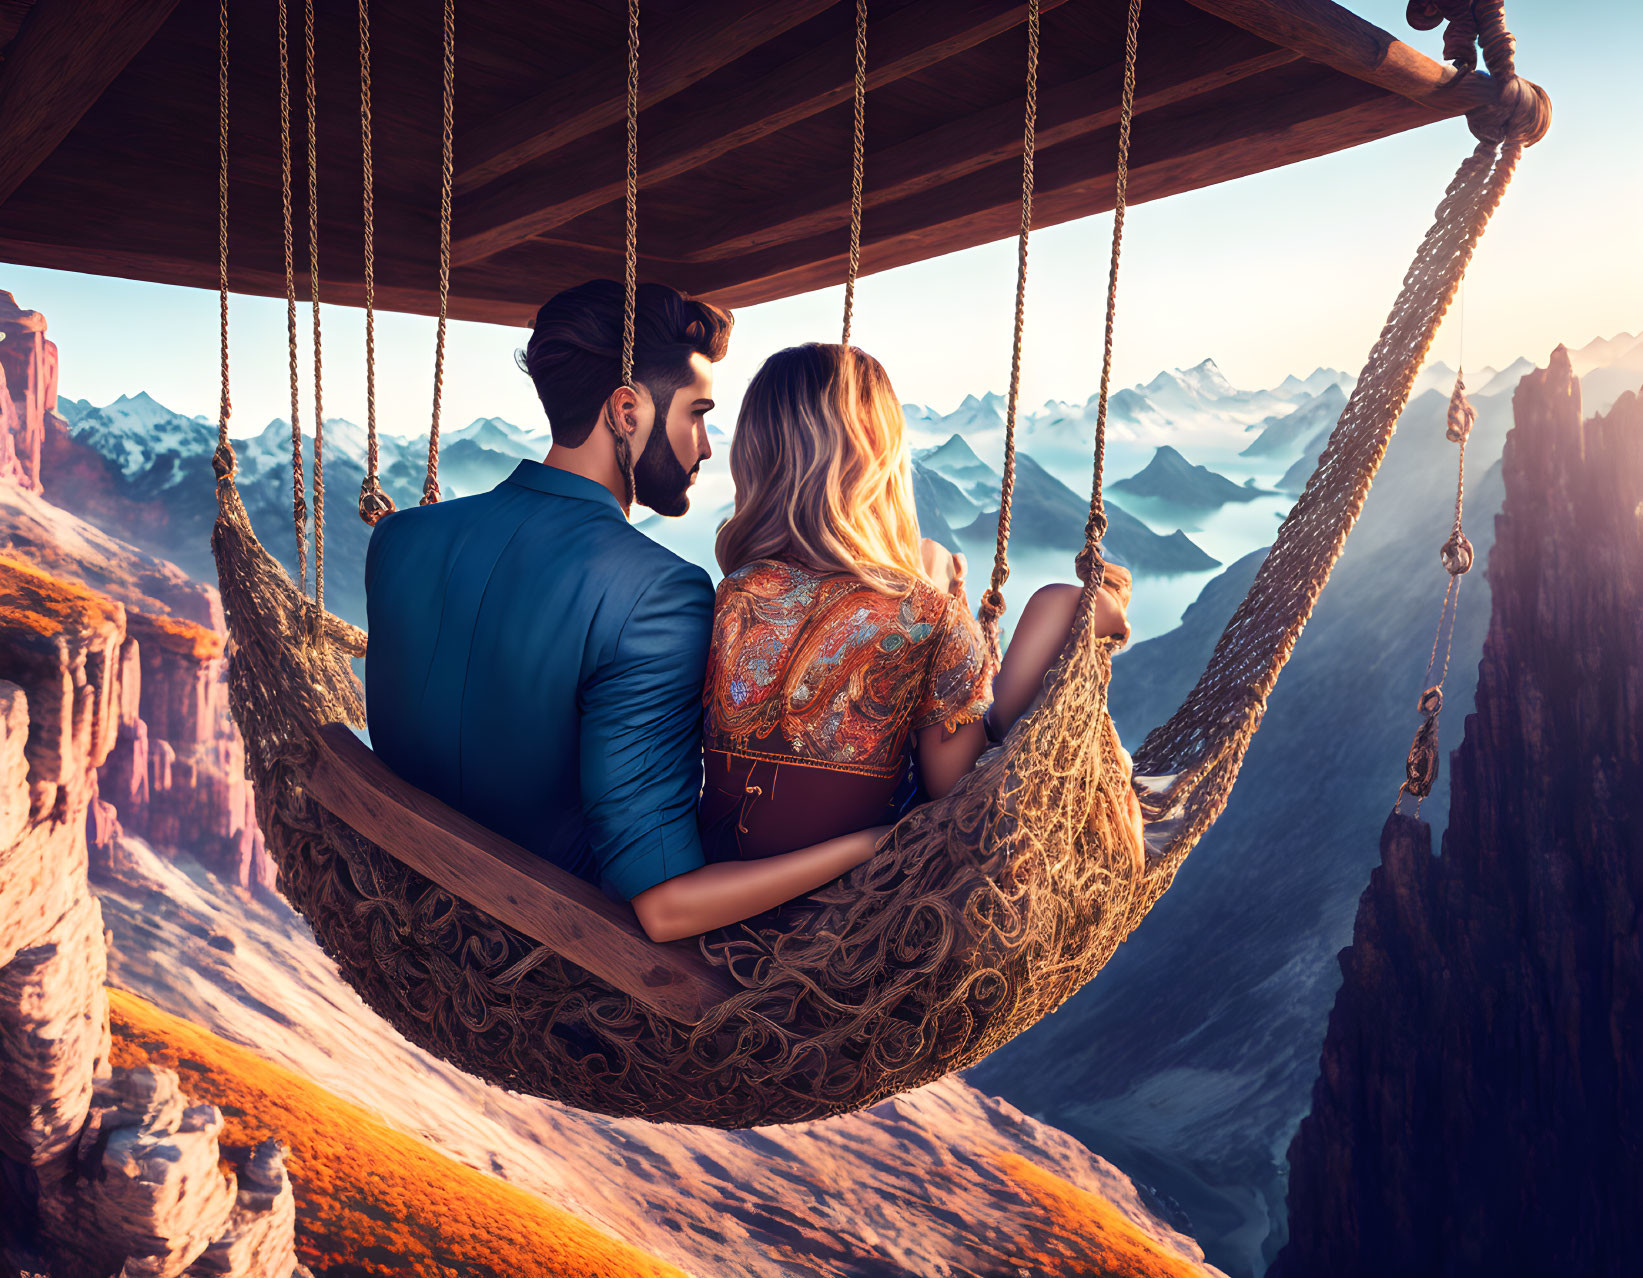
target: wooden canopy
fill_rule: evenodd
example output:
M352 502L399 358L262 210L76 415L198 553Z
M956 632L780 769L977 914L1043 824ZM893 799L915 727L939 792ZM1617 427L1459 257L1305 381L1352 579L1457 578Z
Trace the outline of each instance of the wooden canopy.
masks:
M854 7L848 0L644 0L641 14L640 275L740 306L842 281L847 247ZM195 286L217 285L217 5L203 0L0 0L0 260ZM541 302L567 284L622 273L626 7L617 0L458 0L452 315L527 325ZM1323 154L1462 113L1496 96L1486 74L1458 75L1327 0L1146 0L1141 27L1129 199L1141 202ZM1026 5L1005 0L870 0L862 271L876 271L1011 235L1018 225ZM377 305L427 313L435 310L442 0L377 0L372 26ZM1044 0L1035 225L1051 224L1111 208L1123 39L1123 0ZM276 11L273 0L231 0L231 286L239 292L284 294ZM363 260L357 5L317 0L321 297L359 303ZM307 297L302 0L290 0L297 288Z

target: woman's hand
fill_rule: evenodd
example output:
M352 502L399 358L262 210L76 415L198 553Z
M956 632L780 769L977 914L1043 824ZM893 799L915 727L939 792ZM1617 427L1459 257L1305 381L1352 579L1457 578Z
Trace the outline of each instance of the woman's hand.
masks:
M931 538L924 538L921 542L921 563L925 577L940 590L952 594L962 594L968 564L963 553L953 553Z

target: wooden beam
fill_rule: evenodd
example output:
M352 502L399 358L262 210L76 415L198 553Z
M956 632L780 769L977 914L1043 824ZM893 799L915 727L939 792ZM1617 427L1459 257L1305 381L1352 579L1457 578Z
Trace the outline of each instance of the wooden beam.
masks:
M627 62L624 33L619 41L625 52L599 65L583 70L459 136L453 151L461 166L453 183L458 194L470 192L524 165L625 118ZM832 5L837 0L786 0L755 5L728 3L706 11L698 5L641 32L640 109L649 109ZM613 32L621 26L617 9L612 7Z
M630 907L607 897L601 890L504 839L400 779L343 724L321 726L304 788L323 808L411 869L665 1016L688 1025L698 1024L707 1012L742 989L727 971L709 965L692 943L656 944L642 934Z
M1434 60L1331 0L1186 0L1195 7L1262 38L1445 115L1460 114L1497 101L1500 87L1486 72L1461 73L1451 66Z
M1019 162L1022 147L1023 105L1013 101L948 123L867 157L864 207L869 209L903 199L1006 161ZM1275 49L1250 37L1242 49L1219 46L1201 49L1184 59L1177 50L1162 51L1140 65L1134 108L1137 115L1189 99L1297 60L1301 55L1287 49ZM773 209L733 209L724 224L699 235L701 247L677 256L684 261L717 260L848 225L849 201L822 204L811 198ZM1097 73L1041 92L1035 142L1039 151L1118 123L1123 67L1114 65Z
M1433 122L1444 117L1403 98L1382 94L1333 107L1328 100L1340 90L1338 81L1288 95L1291 112L1278 118L1260 95L1240 109L1195 114L1175 136L1161 143L1148 142L1146 129L1138 129L1129 180L1129 200L1136 204L1323 155ZM883 210L871 223L861 251L863 275L1011 236L1019 226L1019 165L1005 164ZM836 235L773 248L699 270L712 272L699 278L688 268L674 272L677 285L726 306L744 306L840 283L845 275L844 254L837 251ZM1041 153L1037 167L1033 226L1042 227L1112 209L1114 129Z
M641 157L652 157L641 170L642 186L670 179L848 100L853 91L853 63L848 49L823 48L806 53L745 86L727 86L709 105L646 138L641 120ZM461 233L453 244L453 260L459 266L483 260L622 197L625 191L619 148L605 135L584 139L588 145L555 156L553 162L460 201L453 220ZM1026 5L995 0L921 0L869 26L869 89L876 88L929 67L1018 25L1025 17ZM1066 0L1042 0L1041 11L1053 10Z
M0 204L4 203L67 136L129 62L144 47L175 8L177 0L37 0L0 64Z

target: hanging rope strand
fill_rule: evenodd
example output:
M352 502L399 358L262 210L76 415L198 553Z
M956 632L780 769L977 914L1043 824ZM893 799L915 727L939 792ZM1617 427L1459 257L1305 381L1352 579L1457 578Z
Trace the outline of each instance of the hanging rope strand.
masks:
M994 668L998 668L1002 657L998 623L1006 607L1002 589L1009 575L1008 553L1015 474L1015 438L1025 314L1025 300L1034 182L1040 19L1040 0L1029 0L1027 15L1027 60L1023 146L1021 206L1010 378L1005 428L1004 457L994 561L989 586L982 598L979 615L983 633Z
M850 345L856 285L860 264L860 245L863 202L863 177L865 146L865 104L867 85L867 0L857 0L856 7L852 177L848 260L841 345Z
M314 412L313 417L313 486L314 598L317 609L323 610L324 592L323 374L319 262L318 167L318 140L314 0L305 0L304 13L305 57L305 101L307 117L307 156L309 208L308 237L312 331Z
M358 506L360 518L372 526L394 509L394 504L381 487L378 476L379 456L376 416L374 350L374 174L372 146L370 18L368 0L359 0L360 114L362 151L363 277L365 320L365 372L367 403L367 470L362 480Z
M1100 547L1108 524L1104 506L1104 471L1106 427L1113 357L1117 291L1127 200L1127 176L1133 114L1141 0L1129 0L1115 178L1114 216L1104 328L1103 355L1095 430L1092 493L1084 547L1077 559L1078 574L1085 584L1085 605L1104 582L1105 566Z
M298 371L297 312L294 279L294 253L289 69L288 0L278 0L279 97L281 124L282 213L284 263L287 310L288 359L292 461L292 507L298 566L297 588L305 592L307 575L307 539Z
M628 62L626 126L625 282L621 370L622 384L632 385L635 333L637 269L638 127L639 41L639 0L628 0Z
M228 435L228 425L231 413L229 360L228 293L228 250L229 82L229 25L228 0L221 0L219 18L219 298L220 324L220 389L217 451L221 464L232 470L232 453Z
M438 474L439 440L451 257L450 238L453 174L453 135L455 55L454 0L444 0L444 32L439 293L432 412L426 471L421 505L437 502L440 497Z
M620 372L622 386L633 388L633 374L637 289L638 110L639 40L639 0L628 0L628 65L626 115L626 157L623 327ZM632 452L626 433L615 420L607 401L606 424L611 433L618 466L624 481L623 511L630 510L636 494Z

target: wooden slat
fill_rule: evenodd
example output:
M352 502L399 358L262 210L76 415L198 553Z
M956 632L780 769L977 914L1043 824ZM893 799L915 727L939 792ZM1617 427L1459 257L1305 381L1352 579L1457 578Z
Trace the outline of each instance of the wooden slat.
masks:
M605 896L596 888L488 830L394 775L345 725L331 723L320 728L313 764L304 781L305 788L322 807L415 871L657 1011L684 1024L698 1024L708 1011L740 989L728 974L708 964L691 943L655 944L643 935L630 908Z
M460 165L454 184L461 195L625 118L627 60L624 50L460 135L453 150ZM654 106L834 4L838 0L795 0L746 6L733 0L714 9L690 5L679 16L642 30L641 110ZM624 46L625 30L619 6L612 6L612 48Z
M750 86L726 89L709 109L698 110L647 137L641 121L641 185L651 185L688 172L709 161L846 101L853 92L853 62L848 49L819 48L763 75ZM453 219L459 234L453 244L453 260L459 265L480 261L624 196L625 182L618 160L622 151L598 134L553 159L460 202ZM1025 4L1001 4L996 0L921 0L869 26L869 88L876 88L929 67L1018 25L1025 17ZM1053 10L1066 0L1042 0L1041 11Z
M1005 161L1019 162L1022 145L1022 103L1010 102L948 123L867 157L864 207L869 209L915 195ZM1248 38L1243 57L1236 48L1214 47L1183 58L1177 50L1163 51L1142 62L1134 106L1137 115L1198 96L1297 60L1300 55ZM849 201L822 204L812 195L775 209L734 209L726 222L705 234L700 248L678 256L683 261L709 261L820 233L849 223ZM1040 95L1036 140L1039 151L1118 123L1122 67L1113 68L1047 89Z
M4 203L66 137L128 63L146 45L173 10L178 0L37 0L0 63L0 204Z
M1434 60L1331 0L1187 0L1192 6L1314 60L1450 116L1496 102L1500 87L1484 72L1462 74L1453 67Z
M1158 153L1141 151L1143 134L1139 132L1128 184L1129 202L1136 204L1329 153L1432 122L1441 117L1400 97L1378 97L1251 131L1238 116L1261 107L1259 101L1217 119L1209 115ZM863 238L863 275L1011 236L1019 226L1019 168L1003 165L878 212L871 239ZM697 278L688 268L674 273L680 285L724 306L744 306L840 283L845 264L834 234L713 264L713 275ZM1039 156L1033 226L1046 226L1112 209L1112 162L1094 163L1078 149L1111 141L1111 130Z

